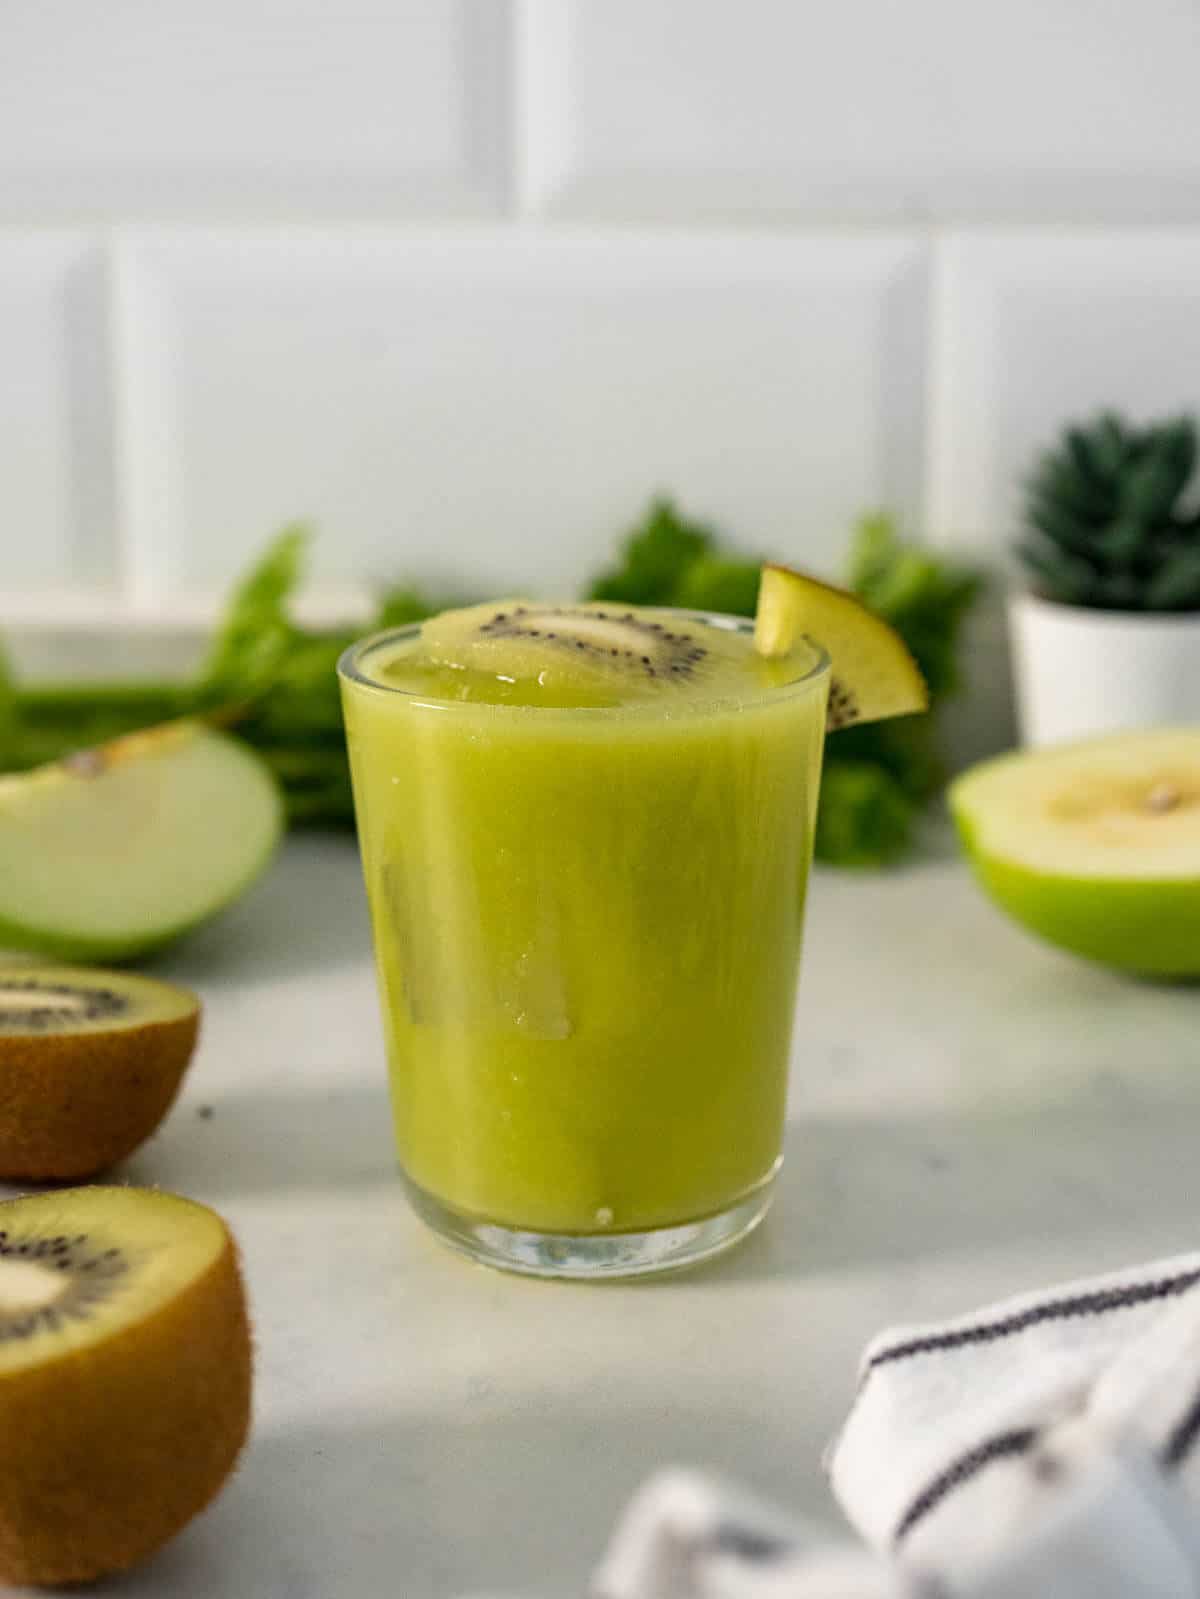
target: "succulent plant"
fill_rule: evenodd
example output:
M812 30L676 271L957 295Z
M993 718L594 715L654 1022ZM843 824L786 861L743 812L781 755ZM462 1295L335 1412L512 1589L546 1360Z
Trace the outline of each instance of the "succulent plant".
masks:
M1200 611L1200 513L1184 504L1197 459L1197 424L1188 415L1139 426L1107 412L1089 422L1066 427L1059 445L1041 456L1026 487L1025 516L1027 531L1016 550L1038 593L1052 601L1085 607L1134 611Z

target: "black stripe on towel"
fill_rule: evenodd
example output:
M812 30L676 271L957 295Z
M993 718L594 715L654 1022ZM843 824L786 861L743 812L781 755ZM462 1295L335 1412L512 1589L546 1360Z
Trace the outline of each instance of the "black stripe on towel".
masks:
M748 1563L763 1564L780 1559L789 1552L793 1546L790 1540L777 1535L730 1522L723 1522L716 1527L711 1538L711 1546L722 1554L729 1554Z
M995 1460L1018 1457L1028 1452L1039 1436L1037 1428L1022 1428L995 1435L961 1456L933 1478L911 1503L900 1519L893 1534L893 1545L899 1545L922 1519L940 1504L954 1490L972 1479Z
M866 1371L914 1355L992 1342L1045 1322L1097 1315L1130 1308L1183 1293L1200 1282L1200 1269L1193 1268L1170 1277L1139 1284L1106 1288L1042 1302L994 1321L916 1337L881 1350L871 1357Z
M1197 1392L1169 1435L1160 1453L1160 1461L1165 1469L1172 1470L1180 1468L1185 1462L1200 1433L1200 1393Z

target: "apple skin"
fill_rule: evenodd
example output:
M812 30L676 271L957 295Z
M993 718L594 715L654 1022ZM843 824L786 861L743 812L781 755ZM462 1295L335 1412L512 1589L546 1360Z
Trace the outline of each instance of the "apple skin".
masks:
M951 811L962 843L977 880L994 903L1034 934L1074 954L1136 975L1182 979L1200 978L1200 879L1142 880L1068 876L1036 871L985 852L976 841L973 824L951 797Z

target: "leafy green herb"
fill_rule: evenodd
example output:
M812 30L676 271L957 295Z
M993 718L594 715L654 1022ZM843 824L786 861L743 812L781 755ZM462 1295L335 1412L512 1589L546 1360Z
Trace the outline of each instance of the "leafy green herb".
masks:
M258 750L281 782L293 824L353 826L353 810L336 672L338 655L362 632L414 622L462 600L428 596L408 586L383 594L373 618L334 628L305 628L293 616L292 602L302 577L309 535L302 526L285 528L236 586L198 677L175 683L14 685L0 662L0 769L22 769L173 716L204 713L222 719ZM827 747L816 847L819 858L845 865L883 865L900 858L909 846L916 818L944 776L931 717L912 717L840 731ZM848 575L851 585L902 633L917 657L936 699L951 693L957 683L956 656L961 625L980 587L977 576L898 537L892 518L878 514L863 518L853 538ZM671 501L659 499L623 542L617 564L592 582L587 597L626 603L671 605L752 616L757 598L760 564L726 548L711 527L686 518Z
M288 605L301 579L309 535L303 525L292 524L275 537L265 553L236 586L201 673L201 693L220 699L252 701L277 684L297 646L299 631L289 619Z
M816 842L817 858L841 865L884 865L901 858L910 844L917 818L945 777L933 717L925 716L848 728L827 743ZM958 687L958 651L962 625L981 589L980 575L922 547L902 541L890 515L879 511L862 517L854 532L846 574L848 585L900 632L917 659L936 703ZM687 520L670 501L660 500L624 541L621 563L593 584L589 597L632 603L666 604L752 616L756 606L760 564L724 552L710 527Z
M685 519L669 499L661 498L653 502L645 518L630 533L622 544L619 564L594 579L587 592L587 599L649 605L674 605L676 593L691 565L713 550L716 537L708 526Z
M672 603L686 609L748 616L753 616L756 610L762 563L728 558L710 554L702 556L688 567L677 584Z
M886 866L902 858L910 847L914 815L914 800L901 783L884 766L872 761L834 756L827 761L823 777L815 845L817 858L844 866L873 867Z
M958 650L962 626L983 588L981 575L923 547L902 542L891 517L881 511L861 518L854 533L847 570L848 584L870 608L890 622L902 636L917 659L934 701L954 693L959 686Z
M761 560L740 558L722 549L716 534L708 525L685 518L670 499L660 498L652 503L645 518L625 538L619 552L619 563L592 581L585 597L589 599L717 611L735 615L753 615L757 600Z
M946 778L934 714L852 727L838 734L827 746L816 841L817 858L836 864L880 866L901 858L911 844L918 817ZM980 575L924 548L901 541L892 518L883 512L860 518L852 543L847 574L848 584L874 610L894 626L910 647L925 677L934 707L959 688L960 631L983 586ZM866 784L865 771L879 775L875 787Z
M10 763L16 745L18 728L18 715L16 697L16 684L5 652L0 649L0 772Z
M409 587L384 593L374 618L327 629L304 628L293 617L291 605L303 576L310 534L297 524L283 530L236 585L198 676L191 681L60 684L7 687L0 676L0 769L22 770L179 715L208 715L231 727L258 750L279 778L293 824L353 826L353 809L336 671L337 660L344 649L364 632L421 619L440 607Z
M382 597L373 626L380 630L413 624L424 620L439 610L448 608L452 604L461 605L469 602L464 599L445 599L434 603L414 587L401 585L386 591Z
M386 592L371 620L323 630L302 628L292 617L291 604L302 577L309 534L299 526L284 529L238 586L193 693L197 706L212 711L236 708L236 730L264 756L281 783L292 823L353 825L353 810L336 667L341 653L363 633L422 619L440 608L409 587Z

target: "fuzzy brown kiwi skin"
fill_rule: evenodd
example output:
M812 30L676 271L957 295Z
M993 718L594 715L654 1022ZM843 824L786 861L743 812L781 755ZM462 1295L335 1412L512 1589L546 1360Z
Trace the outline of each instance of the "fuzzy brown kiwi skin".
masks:
M252 1348L245 1296L235 1247L228 1233L224 1251L205 1273L157 1313L74 1356L68 1353L41 1366L0 1376L0 1582L41 1586L83 1583L125 1570L158 1550L213 1499L233 1469L248 1435L251 1417Z
M79 1179L96 1175L127 1157L156 1130L174 1102L198 1037L199 1006L181 1017L148 1022L136 1028L24 1035L0 1035L0 1179L31 1181Z

